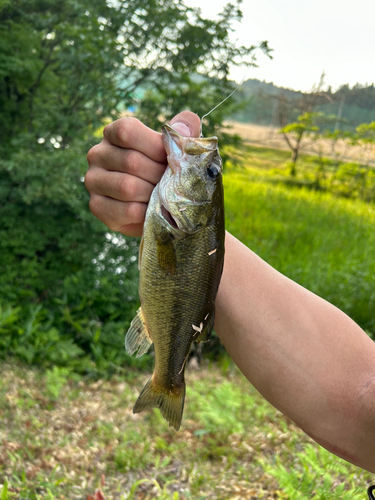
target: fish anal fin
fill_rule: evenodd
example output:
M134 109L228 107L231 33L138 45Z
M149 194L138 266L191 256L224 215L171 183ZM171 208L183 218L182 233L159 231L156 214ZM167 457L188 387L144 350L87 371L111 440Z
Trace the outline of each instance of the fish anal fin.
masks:
M150 336L146 325L144 319L141 306L131 323L128 331L126 335L125 344L125 348L128 354L132 355L138 350L136 356L137 358L141 356L146 353L153 342Z
M167 273L171 275L177 274L177 263L175 249L171 239L165 242L157 241L157 257L159 266Z
M212 332L214 324L215 316L215 309L213 309L209 314L205 321L203 321L203 325L202 330L201 332L196 332L196 336L194 338L195 342L199 343L202 342L206 342L210 340L210 336Z
M184 405L186 387L185 382L182 382L180 386L171 391L163 387L159 387L152 378L147 383L140 394L133 409L133 413L139 413L145 409L155 408L159 408L164 419L168 421L169 425L174 427L177 430L179 430L181 423Z

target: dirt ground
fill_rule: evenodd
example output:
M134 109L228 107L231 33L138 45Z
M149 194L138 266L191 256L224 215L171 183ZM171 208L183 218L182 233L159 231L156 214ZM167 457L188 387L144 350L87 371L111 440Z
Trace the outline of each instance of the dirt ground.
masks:
M340 161L352 161L375 164L375 149L373 145L368 147L358 146L351 146L347 141L338 141L333 151L332 145L332 141L322 139L317 141L312 141L310 137L303 141L303 147L302 152L306 154L317 155L321 154L326 157L334 158L335 154ZM287 150L289 149L284 138L277 128L253 124L247 124L231 121L225 123L228 127L229 133L236 133L249 142L255 145L277 149Z

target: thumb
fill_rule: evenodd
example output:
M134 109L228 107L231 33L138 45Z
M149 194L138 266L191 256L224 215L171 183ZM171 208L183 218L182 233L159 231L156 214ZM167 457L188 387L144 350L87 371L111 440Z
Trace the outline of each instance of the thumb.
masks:
M170 125L178 132L182 135L186 137L191 137L196 138L200 136L200 118L194 113L190 111L183 111L177 115L171 120Z

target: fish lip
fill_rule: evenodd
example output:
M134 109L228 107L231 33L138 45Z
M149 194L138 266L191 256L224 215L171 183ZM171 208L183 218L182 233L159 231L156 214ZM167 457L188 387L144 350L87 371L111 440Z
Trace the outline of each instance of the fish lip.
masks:
M183 137L181 134L170 125L169 124L165 124L162 128L162 132L166 133L167 136L173 135L177 137Z
M182 144L183 136L169 125L167 124L162 127L162 135L164 147L166 151L168 157L174 154L176 158L180 158L183 154L182 148ZM170 164L173 173L176 169ZM174 164L173 160L171 163Z

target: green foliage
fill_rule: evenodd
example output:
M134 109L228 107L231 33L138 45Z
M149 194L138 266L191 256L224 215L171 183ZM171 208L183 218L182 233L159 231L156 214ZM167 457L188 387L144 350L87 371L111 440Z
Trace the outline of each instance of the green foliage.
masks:
M63 304L54 311L50 309L43 309L41 305L18 306L4 305L0 305L0 359L5 360L11 357L15 357L28 364L50 366L54 368L49 372L52 380L55 375L57 388L59 384L57 380L59 375L69 373L62 367L66 367L79 373L95 376L103 376L118 372L121 366L127 365L145 369L150 367L152 363L150 356L144 356L138 360L126 354L124 347L124 339L126 331L129 325L129 321L109 321L102 325L98 319L91 319L91 309L79 308L69 309L68 304ZM58 397L58 389L55 396ZM51 393L56 389L51 389Z
M311 444L307 444L304 448L303 452L296 453L294 461L289 467L285 467L279 457L276 457L276 466L265 463L265 470L277 479L283 492L289 500L363 500L364 496L364 486L357 486L357 472L351 472L350 474L348 465L343 461L339 460L333 461L330 453L323 448L315 446ZM342 482L337 480L338 476L342 478Z
M11 496L12 497L10 493L9 495L8 488L8 482L6 479L4 483L2 486L1 492L1 496L0 499L3 500L10 500Z
M48 143L50 137L55 137L62 148L89 126L99 126L103 117L113 110L120 96L116 87L116 69L122 61L122 50L117 44L117 38L125 16L102 0L85 1L67 0L56 2L49 0L16 0L8 4L2 5L0 11L0 104L0 124L2 132L3 149L9 150L9 139L19 139L20 134L29 132L31 144L41 136Z
M9 355L14 355L21 359L28 364L44 364L47 362L52 363L63 364L68 363L80 356L83 352L78 346L74 344L72 339L66 338L61 338L57 329L50 322L46 321L46 311L42 309L41 305L31 306L27 312L20 307L13 308L9 305L0 308L0 318L1 346L0 353L3 359Z
M359 198L368 201L375 201L375 172L374 170L357 163L342 163L331 177L329 182L331 191L340 195L353 198Z
M289 124L282 128L280 132L287 134L291 134L297 138L297 139L303 136L303 135L318 131L319 127L315 123L315 119L321 115L314 113L307 113L309 112L303 114L298 117L296 122Z
M360 124L356 129L358 136L359 141L360 141L365 144L374 144L375 142L375 121L372 121L374 122Z
M219 98L219 80L227 77L229 61L235 63L252 52L252 48L237 47L229 41L231 23L241 17L239 2L227 6L218 21L205 20L198 11L187 7L180 1L123 0L116 2L101 0L17 0L0 2L0 293L3 323L0 356L16 356L27 363L68 366L83 372L114 370L121 365L134 363L124 353L124 335L137 307L137 257L138 241L113 234L91 215L88 208L88 194L83 187L83 177L87 168L86 153L95 140L92 135L107 121L118 117L120 111L136 101L136 92L140 85L164 89L169 97L158 110L167 116L194 104L196 89L189 74L211 75L209 89Z
M46 371L46 391L49 398L56 401L59 397L62 390L67 383L68 379L67 378L70 372L68 368L61 368L53 365L53 368Z
M14 355L28 363L42 363L63 365L75 363L84 371L91 367L99 352L95 345L102 323L109 325L116 318L122 321L122 333L134 313L137 300L136 283L136 265L137 243L116 237L102 224L93 218L88 209L88 195L82 183L87 166L85 156L89 146L90 130L99 125L105 116L111 116L119 99L126 95L117 87L116 76L124 55L116 41L125 18L116 8L108 6L104 0L89 2L37 0L30 1L17 0L1 6L0 15L0 110L2 133L0 147L0 302L16 306L2 306L5 311L13 311L13 319L3 327L1 356ZM105 326L101 334L113 350L113 333L104 334ZM108 348L103 345L101 358ZM120 335L116 347L122 342ZM106 363L116 359L113 355Z

